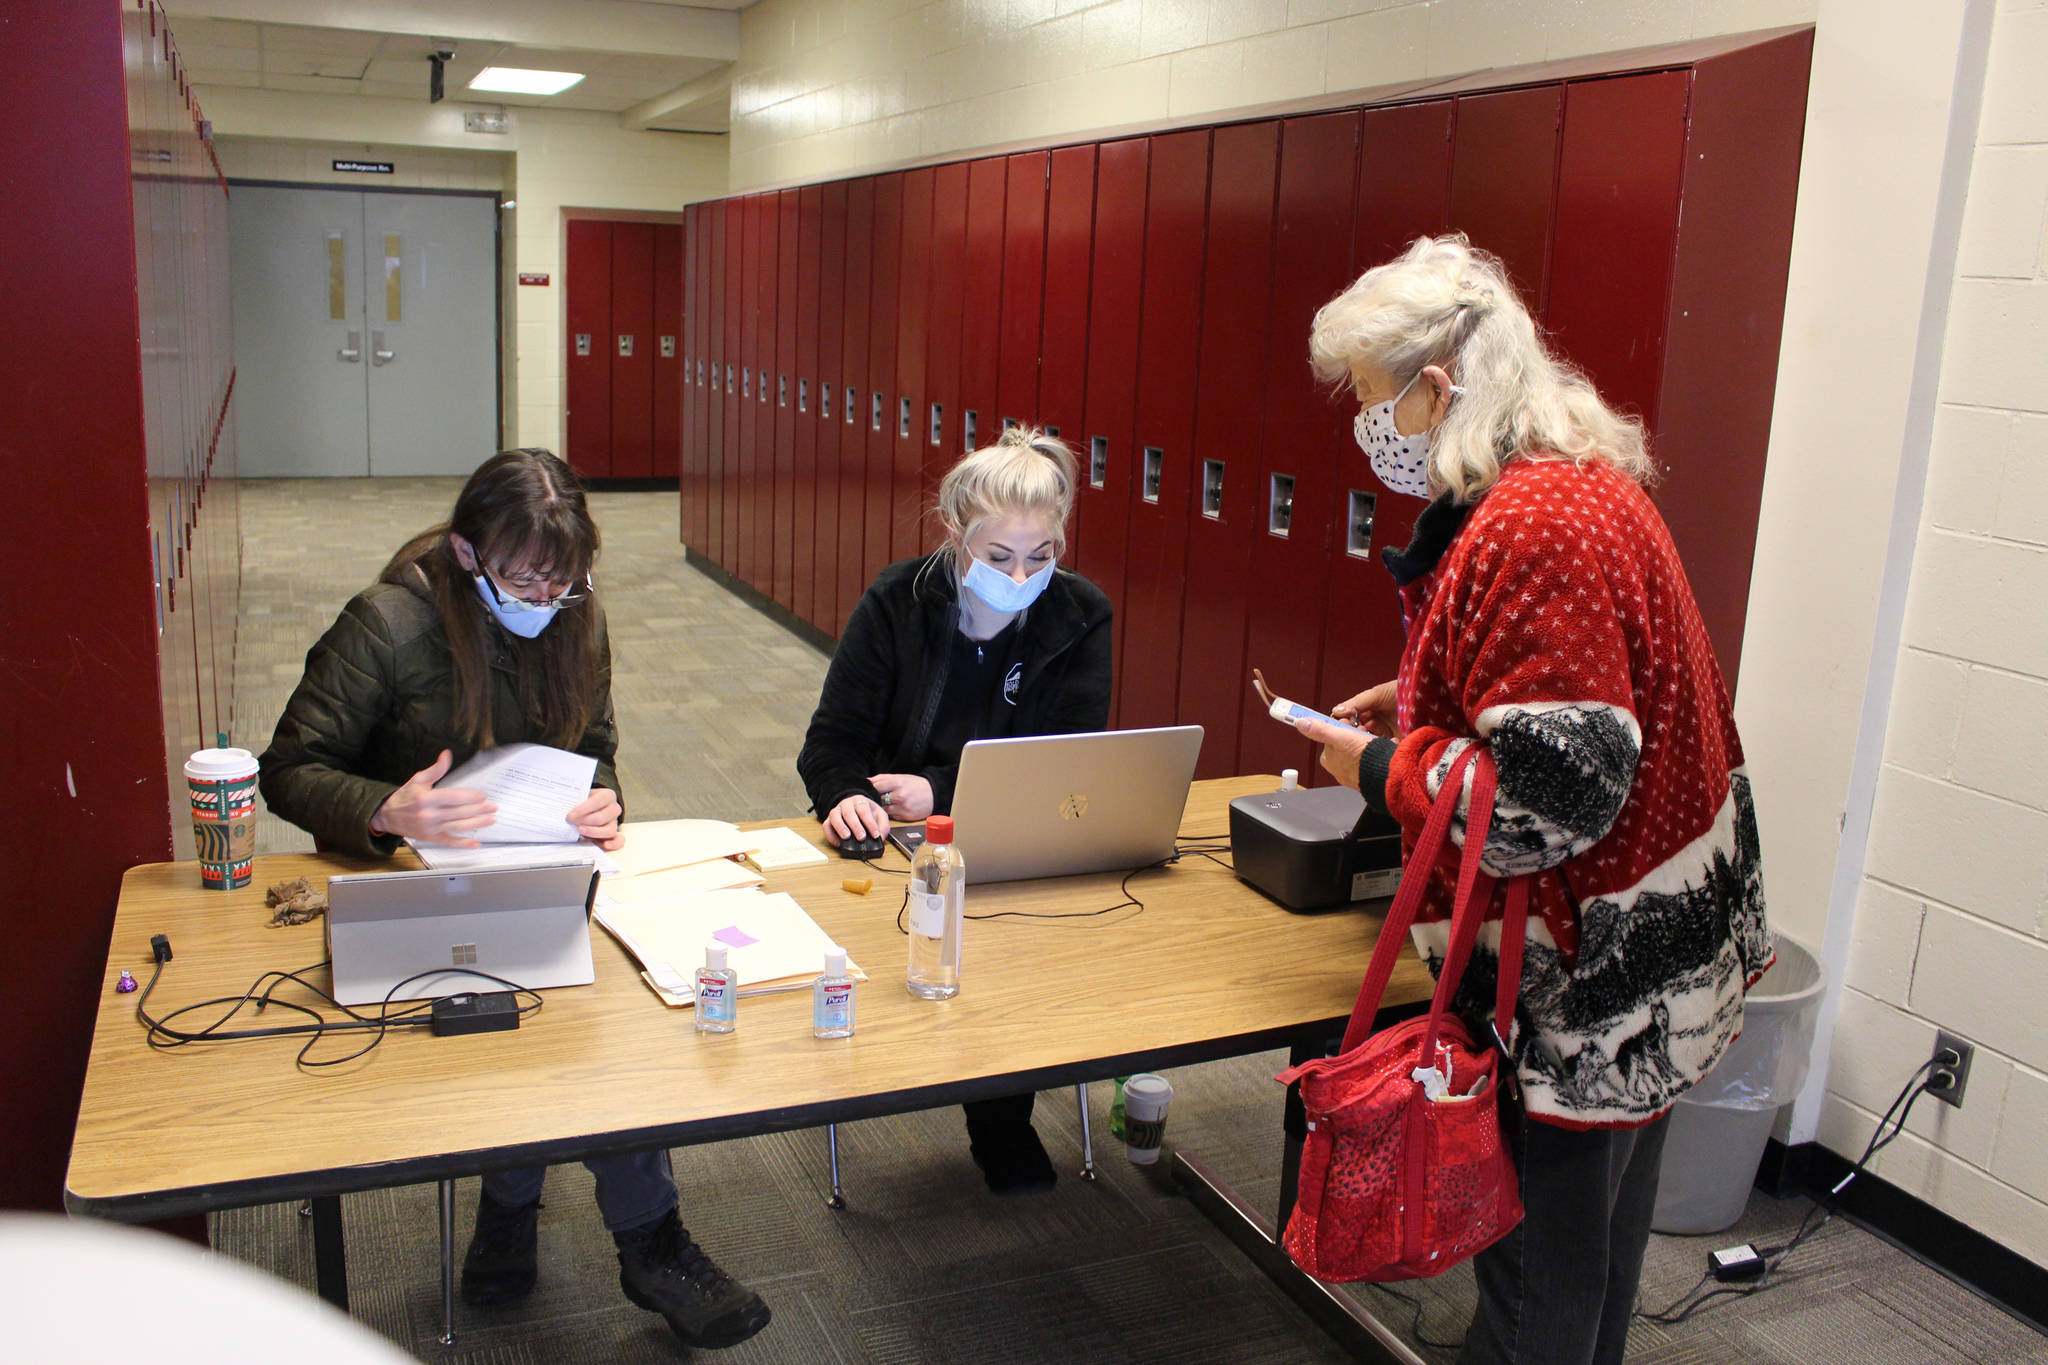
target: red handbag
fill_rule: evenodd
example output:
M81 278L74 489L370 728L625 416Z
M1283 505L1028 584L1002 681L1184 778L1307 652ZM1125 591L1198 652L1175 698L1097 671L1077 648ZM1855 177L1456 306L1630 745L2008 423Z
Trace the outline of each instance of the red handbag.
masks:
M1513 1076L1497 1037L1478 1045L1461 1019L1448 1012L1491 897L1492 879L1480 870L1480 853L1491 825L1496 779L1491 755L1475 744L1455 760L1419 840L1365 976L1339 1054L1294 1066L1277 1076L1284 1084L1299 1080L1309 1131L1299 1169L1297 1199L1281 1242L1296 1266L1324 1281L1383 1281L1435 1276L1511 1232L1522 1218L1515 1168L1501 1131L1499 1085ZM1366 1038L1447 835L1468 766L1474 778L1449 943L1429 1013ZM1501 944L1496 1029L1512 1020L1519 985L1528 897L1527 878L1509 881Z

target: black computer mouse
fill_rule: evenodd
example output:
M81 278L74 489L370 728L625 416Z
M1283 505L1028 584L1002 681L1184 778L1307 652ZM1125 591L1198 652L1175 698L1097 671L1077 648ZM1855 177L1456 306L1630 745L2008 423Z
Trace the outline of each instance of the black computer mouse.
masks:
M886 837L876 836L862 836L864 837L843 840L839 846L839 853L842 858L853 860L871 860L881 855L886 845Z

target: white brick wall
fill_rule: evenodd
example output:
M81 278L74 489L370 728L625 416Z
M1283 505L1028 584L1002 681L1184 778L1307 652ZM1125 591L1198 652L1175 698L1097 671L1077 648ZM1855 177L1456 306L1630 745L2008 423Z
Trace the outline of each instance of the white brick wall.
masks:
M1875 812L1818 1137L1853 1158L1911 1069L1928 1057L1937 1027L1964 1035L1977 1046L1963 1109L1920 1100L1905 1137L1878 1159L1878 1173L2038 1262L2048 1257L2048 985L2048 595L2048 144L2048 7L2039 0L2004 0L1996 17L1942 363L1941 395Z
M843 175L865 168L1005 143L1190 117L1392 82L1812 20L1820 0L1695 0L1690 4L1643 4L1630 0L1591 0L1538 4L1523 0L1007 0L764 0L743 13L731 108L734 188Z

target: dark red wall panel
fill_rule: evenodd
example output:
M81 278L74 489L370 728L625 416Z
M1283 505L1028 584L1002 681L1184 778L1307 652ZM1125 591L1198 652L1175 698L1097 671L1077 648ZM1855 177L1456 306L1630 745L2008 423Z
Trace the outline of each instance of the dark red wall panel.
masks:
M885 415L893 436L890 558L908 558L919 552L919 524L923 507L922 468L927 447L921 415L929 391L926 376L928 327L936 287L932 265L935 222L933 169L917 169L903 175L896 353L896 408Z
M683 234L683 335L678 344L681 353L678 481L680 508L679 538L684 545L702 548L704 392L697 380L698 365L703 361L709 303L705 280L707 218L702 204L687 206Z
M755 534L758 439L762 411L755 398L763 321L759 295L763 269L763 196L755 195L740 200L742 245L737 255L742 262L738 300L741 328L737 368L737 422L732 448L731 478L731 519L728 525L729 570L743 583L755 584Z
M867 421L871 395L870 336L872 301L874 178L860 178L847 185L845 294L840 411L840 472L838 552L832 605L833 633L836 637L866 585L865 516Z
M1340 437L1335 534L1329 558L1330 585L1323 632L1324 652L1313 704L1324 709L1395 675L1404 637L1394 585L1379 556L1382 547L1406 545L1424 501L1392 493L1374 476L1364 455ZM1399 255L1415 237L1445 232L1449 220L1452 104L1448 100L1364 111L1354 239L1355 270L1361 272ZM1333 400L1330 416L1335 430L1342 432L1356 408L1343 396ZM1305 350L1306 334L1294 342Z
M689 351L686 343L683 286L685 235L684 225L665 224L654 227L652 360L653 380L650 477L679 478L684 400L684 368Z
M721 385L719 414L715 421L719 441L713 458L719 523L713 535L714 559L726 572L737 573L739 492L742 478L741 456L742 420L739 377L744 367L745 318L749 310L744 281L746 257L750 255L745 200L730 200L723 203L714 230L714 244L720 249L722 265L718 308L721 320Z
M1546 326L1554 346L1585 372L1608 402L1638 415L1654 428L1657 380L1661 372L1684 159L1691 72L1678 70L1567 84Z
M1081 439L1073 443L1081 464L1076 517L1080 528L1077 568L1107 594L1116 609L1115 647L1120 687L1126 614L1124 600L1128 498L1136 452L1133 445L1139 314L1143 284L1145 204L1149 139L1139 138L1104 144L1099 148L1092 247L1086 406ZM1110 725L1117 725L1117 710L1113 700Z
M1138 461L1128 498L1126 608L1120 723L1129 728L1174 723L1181 659L1182 605L1189 516L1193 515L1195 382L1197 345L1202 325L1202 280L1211 131L1203 129L1154 137L1150 154L1135 433Z
M1677 543L1729 688L1736 686L1779 355L1813 33L1807 30L1700 62L1695 71L1686 156L1685 208L1679 224L1654 455L1663 477L1652 491Z
M870 292L868 369L871 399L864 417L868 454L868 473L865 488L865 525L863 586L891 561L893 462L897 437L896 330L900 278L903 198L903 175L894 173L875 178L871 258L873 263Z
M564 458L585 477L605 477L611 473L612 419L611 364L612 225L606 222L573 220L566 224L564 307L566 322L565 357L567 409Z
M1002 419L1030 426L1039 425L1039 360L1042 350L1041 324L1044 308L1048 154L1041 151L1017 154L1008 159L1003 250L1001 323L997 409Z
M818 471L818 371L822 257L822 186L808 186L799 191L797 327L789 399L794 429L794 459L792 485L792 564L791 609L798 618L815 625L815 572Z
M1541 318L1547 294L1547 273L1561 107L1561 86L1547 85L1499 93L1460 96L1456 102L1450 227L1464 231L1472 242L1501 257L1533 313Z
M843 181L823 185L820 203L820 230L817 358L812 397L816 471L814 552L812 562L812 613L806 618L823 631L836 634L835 605L841 528L839 515L841 471L839 459L843 429L839 401L844 380L844 335L848 184Z
M1271 262L1280 125L1269 122L1218 128L1214 141L1202 289L1203 315L1195 394L1194 505L1188 513L1185 593L1180 636L1197 644L1180 670L1177 719L1206 729L1197 775L1208 777L1235 774L1243 691L1248 674L1244 659L1247 581L1254 537L1262 529L1255 517L1264 386L1246 380L1266 372ZM1221 466L1221 498L1203 497L1211 462Z
M1333 529L1337 518L1338 471L1355 448L1350 431L1350 411L1313 377L1306 360L1306 339L1313 314L1351 279L1354 190L1362 122L1357 111L1290 119L1283 125L1278 192L1261 479L1254 492L1255 531L1249 594L1246 665L1260 667L1276 690L1299 699L1318 679ZM1238 763L1241 771L1274 771L1289 765L1313 774L1312 750L1305 740L1267 718L1248 685L1244 687ZM1273 506L1277 482L1291 479L1293 492L1284 534L1275 529Z

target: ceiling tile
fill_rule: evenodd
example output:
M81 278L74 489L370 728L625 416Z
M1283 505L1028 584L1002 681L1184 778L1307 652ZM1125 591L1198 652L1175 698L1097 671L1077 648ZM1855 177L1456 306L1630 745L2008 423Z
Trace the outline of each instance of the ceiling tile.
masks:
M281 52L310 53L355 58L363 62L374 56L387 35L374 32L265 23L260 25L262 45L266 53Z

